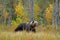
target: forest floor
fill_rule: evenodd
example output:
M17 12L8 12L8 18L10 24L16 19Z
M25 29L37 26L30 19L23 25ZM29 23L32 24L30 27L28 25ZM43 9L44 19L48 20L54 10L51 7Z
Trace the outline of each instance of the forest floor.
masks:
M25 31L19 32L21 31L17 32L14 32L14 29L17 27L10 27L4 26L0 26L0 40L60 40L60 34L58 30L58 33L55 29L54 31L55 28L52 29L52 27L46 27L46 28L39 26L41 27L37 28L37 32L36 33L30 32L29 33Z
M60 40L60 34L59 33L47 32L39 32L35 33L31 32L28 33L24 31L22 32L15 32L17 33L13 32L0 32L0 40Z

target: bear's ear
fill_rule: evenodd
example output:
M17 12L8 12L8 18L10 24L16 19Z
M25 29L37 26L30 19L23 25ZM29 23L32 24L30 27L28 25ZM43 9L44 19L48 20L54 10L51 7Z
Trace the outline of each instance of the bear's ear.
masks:
M31 21L30 24L33 24L34 22L35 21Z
M31 22L34 23L34 21Z

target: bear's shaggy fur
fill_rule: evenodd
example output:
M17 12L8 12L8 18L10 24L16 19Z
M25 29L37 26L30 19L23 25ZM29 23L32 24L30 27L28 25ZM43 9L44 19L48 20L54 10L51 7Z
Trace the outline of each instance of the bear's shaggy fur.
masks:
M22 23L20 24L19 24L15 30L16 31L22 31L27 29L27 23Z
M23 23L19 24L15 30L15 33L17 31L21 31L26 30L27 32L31 31L36 32L35 26L36 27L38 23L37 21L33 21L29 23Z

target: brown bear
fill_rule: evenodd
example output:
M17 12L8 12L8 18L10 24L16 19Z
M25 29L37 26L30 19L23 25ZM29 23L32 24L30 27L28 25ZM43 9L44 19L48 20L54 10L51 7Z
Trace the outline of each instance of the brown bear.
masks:
M38 23L37 21L32 21L29 23L30 22L24 23L19 24L15 30L15 33L17 31L21 31L26 30L27 32L32 31L32 32L36 32L36 31L35 27L39 24Z

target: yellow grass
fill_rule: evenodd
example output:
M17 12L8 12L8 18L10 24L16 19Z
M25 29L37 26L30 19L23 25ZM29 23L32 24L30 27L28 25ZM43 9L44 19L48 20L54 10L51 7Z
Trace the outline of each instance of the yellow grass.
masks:
M28 33L24 31L25 32L15 32L17 33L13 32L0 32L0 40L53 40L57 39L56 35L55 34L55 33L50 32L52 33L46 32L40 32L36 33L30 32ZM57 34L58 38L60 38L58 35Z
M14 29L17 28L12 26L10 27L4 25L0 25L0 40L60 40L60 34L57 32L56 32L55 28L49 25L45 27L41 26L40 26L36 28L37 32L36 33L30 32L29 33L25 31L19 32L21 31L17 32L14 32ZM60 33L60 29L59 27L59 31Z

